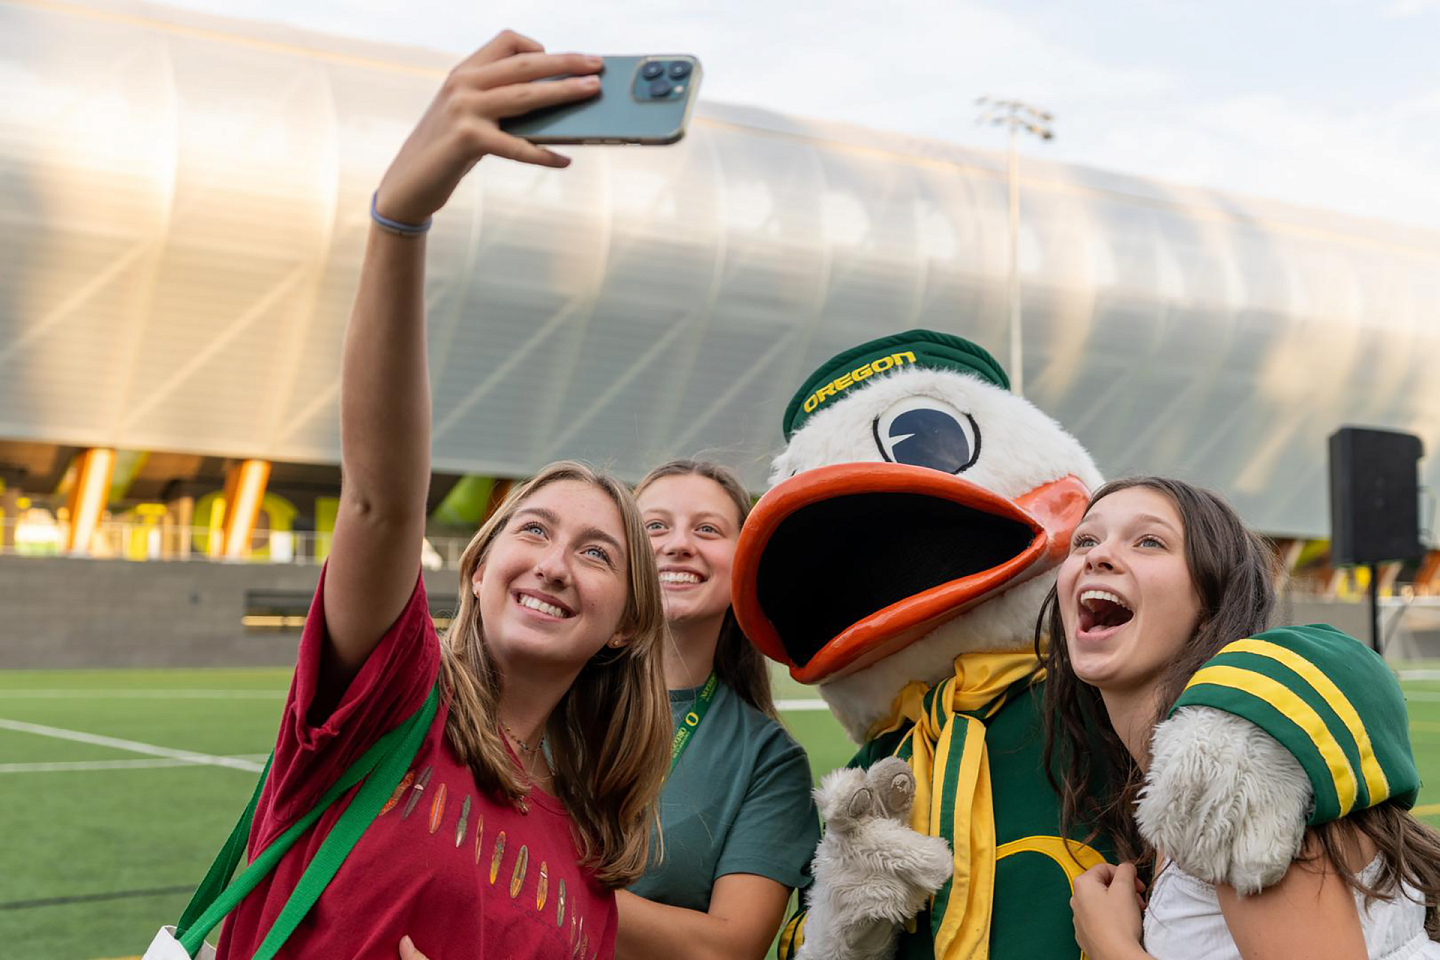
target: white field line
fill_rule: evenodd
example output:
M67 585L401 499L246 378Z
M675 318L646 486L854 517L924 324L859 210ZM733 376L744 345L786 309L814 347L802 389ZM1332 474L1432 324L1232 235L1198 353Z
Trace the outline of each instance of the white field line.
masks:
M188 760L158 758L152 759L17 763L0 763L0 774L66 772L191 767L201 765ZM269 755L261 754L250 754L230 758L243 760L262 761Z
M781 711L819 711L829 709L825 701L818 699L783 699L776 701L776 708ZM1414 691L1405 691L1404 695L1407 700L1434 702L1440 702L1440 692ZM1436 671L1436 678L1440 680L1440 671Z
M286 691L207 689L170 689L63 688L59 689L0 689L0 700L9 699L253 699L276 700L285 698Z
M0 728L113 748L141 754L178 760L194 764L211 765L252 772L260 772L262 765L253 761L174 749L139 742L13 720L0 719Z
M1412 669L1410 670L1401 670L1397 672L1398 678L1402 681L1433 681L1440 680L1440 670L1432 669Z

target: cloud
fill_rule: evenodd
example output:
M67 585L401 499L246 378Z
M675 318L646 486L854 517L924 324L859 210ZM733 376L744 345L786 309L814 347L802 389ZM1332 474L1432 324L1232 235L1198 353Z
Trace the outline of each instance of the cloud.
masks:
M706 65L705 98L760 106L794 114L951 139L971 126L973 98L987 92L1036 100L1054 107L1084 98L1163 94L1172 80L1156 68L1115 64L1091 57L998 5L950 0L910 0L901 7L887 0L863 0L841 5L815 0L696 0L682 4L621 3L616 0L498 0L482 5L458 5L449 0L305 0L301 3L256 0L246 8L249 15L322 31L428 46L462 55L505 26L528 33L555 49L583 49L603 54L683 52L698 54ZM229 13L228 0L179 0L192 7Z
M1387 19L1405 19L1429 13L1440 13L1440 0L1394 0L1383 10L1383 16Z
M1116 131L1091 149L1094 160L1105 166L1139 172L1155 178L1224 188L1232 191L1350 214L1440 228L1440 91L1439 87L1406 98L1346 112L1269 93L1244 94L1197 105L1180 117L1151 117L1149 122Z

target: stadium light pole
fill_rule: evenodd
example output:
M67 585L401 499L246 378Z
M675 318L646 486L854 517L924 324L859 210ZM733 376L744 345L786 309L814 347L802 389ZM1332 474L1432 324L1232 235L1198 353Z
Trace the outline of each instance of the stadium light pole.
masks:
M1009 255L1009 366L1012 389L1016 395L1024 396L1021 301L1018 271L1019 191L1017 139L1021 131L1032 133L1044 141L1053 140L1054 134L1050 126L1054 119L1053 114L1015 99L999 99L982 95L975 102L982 109L976 123L1007 126L1009 139L1008 154L1009 227L1010 250Z

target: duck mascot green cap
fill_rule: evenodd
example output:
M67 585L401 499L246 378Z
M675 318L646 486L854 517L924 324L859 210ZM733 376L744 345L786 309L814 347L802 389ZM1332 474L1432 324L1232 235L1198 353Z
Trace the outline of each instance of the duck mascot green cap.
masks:
M826 683L864 669L906 648L955 616L1050 571L1066 553L1068 537L1101 475L1082 446L1042 411L1011 393L1005 372L985 349L957 335L913 329L860 344L827 360L802 384L784 413L787 448L774 462L771 490L757 503L740 540L735 579L736 615L753 643L803 683ZM1028 644L1043 580L1017 601L999 636L987 630L990 650ZM952 653L947 642L929 673L947 670L964 643ZM859 740L877 715L851 730Z
M805 908L782 931L781 956L840 958L898 956L1078 959L1069 904L1072 877L1107 854L1105 840L1061 839L1058 800L1042 769L1035 627L1039 609L1100 474L1084 447L1041 409L1011 392L1005 371L987 350L962 336L931 330L909 330L868 341L830 357L799 385L784 414L785 449L773 461L770 489L755 506L739 538L732 594L738 620L753 643L803 683L814 684L861 750L849 768L828 774L816 794L828 829L814 862L815 882ZM872 917L876 898L857 904L844 891L883 891L894 896Z

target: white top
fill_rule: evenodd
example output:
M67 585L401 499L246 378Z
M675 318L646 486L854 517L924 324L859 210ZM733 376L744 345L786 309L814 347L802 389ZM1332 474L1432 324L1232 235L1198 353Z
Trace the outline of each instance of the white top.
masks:
M1145 950L1158 960L1243 960L1224 920L1214 886L1190 875L1171 863L1164 868L1153 884L1143 923ZM1419 960L1440 957L1440 942L1431 942L1424 932L1425 910L1422 898L1409 886L1402 887L1414 900L1399 896L1386 900L1373 900L1367 907L1362 894L1355 894L1369 960ZM1359 876L1368 885L1377 877L1382 863L1377 856Z

